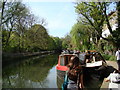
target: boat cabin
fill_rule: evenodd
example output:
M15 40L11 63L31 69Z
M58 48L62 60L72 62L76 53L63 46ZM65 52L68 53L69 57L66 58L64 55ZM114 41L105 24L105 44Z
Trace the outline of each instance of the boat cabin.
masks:
M106 63L106 62L100 53L96 52L91 52L93 53L89 52L91 53L83 53L79 54L79 58L81 63L85 65L87 67L93 67L100 66Z
M91 51L90 49L89 51L85 53L73 54L68 54L64 53L60 54L58 59L58 63L56 67L56 69L60 71L64 71L68 70L67 66L66 66L69 62L72 56L78 56L81 64L85 67L94 67L101 66L106 64L106 62L100 53L99 53L94 50Z
M60 56L59 54L58 62L57 67L56 65L57 70L66 71L68 68L66 66L69 62L71 57L76 55L74 54L61 54Z

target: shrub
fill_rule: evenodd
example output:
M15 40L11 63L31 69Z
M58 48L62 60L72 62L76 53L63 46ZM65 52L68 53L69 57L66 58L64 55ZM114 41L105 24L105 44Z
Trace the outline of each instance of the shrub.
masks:
M116 59L116 57L112 55L111 56L109 59L111 61L115 61Z
M102 55L105 60L110 60L108 59L112 56L111 55L103 54Z
M113 55L102 54L103 58L106 60L115 61L116 59L117 58Z

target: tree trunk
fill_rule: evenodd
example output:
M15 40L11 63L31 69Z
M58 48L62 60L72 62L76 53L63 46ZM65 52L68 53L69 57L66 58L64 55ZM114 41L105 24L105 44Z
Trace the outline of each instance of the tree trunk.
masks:
M3 0L2 7L1 18L1 23L2 23L3 16L4 8L6 2ZM0 25L1 27L1 24ZM1 30L2 30L2 29L1 28Z

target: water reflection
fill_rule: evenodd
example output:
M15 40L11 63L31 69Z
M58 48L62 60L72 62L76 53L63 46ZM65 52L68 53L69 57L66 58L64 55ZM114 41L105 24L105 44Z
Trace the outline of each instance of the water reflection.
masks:
M3 72L1 73L3 73L2 77L3 75L3 88L57 88L56 81L56 70L55 66L57 63L57 61L58 55L50 55L41 57L39 56L35 57L20 61L16 63L13 63L7 66L3 66Z

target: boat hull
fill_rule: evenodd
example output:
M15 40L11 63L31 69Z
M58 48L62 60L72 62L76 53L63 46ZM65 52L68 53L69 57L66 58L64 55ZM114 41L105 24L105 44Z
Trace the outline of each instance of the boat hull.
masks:
M96 70L100 68L101 67L91 67L87 68L89 67L84 67L83 70L83 76L84 74L83 78L84 82L83 80L85 88L94 88L99 89L101 85L104 78L101 78L101 72ZM65 78L66 71L57 70L57 84L58 88L61 88L64 81L64 76Z
M64 81L64 76L65 78L66 71L57 70L57 84L58 88L61 88Z

